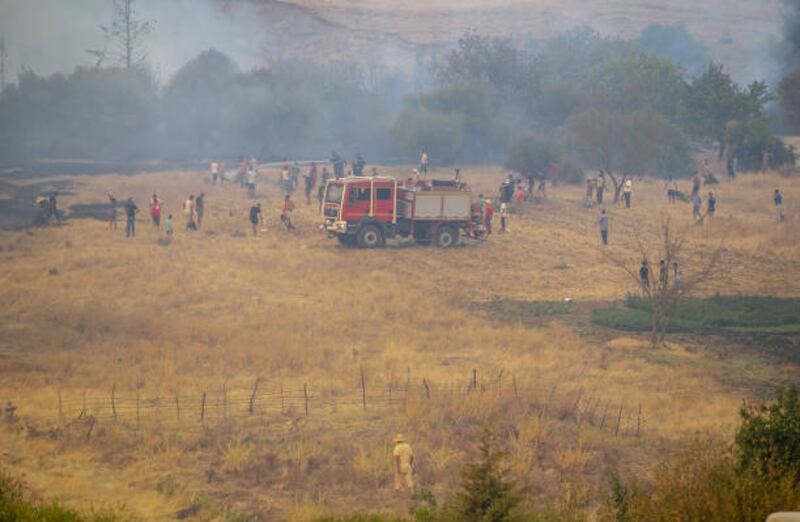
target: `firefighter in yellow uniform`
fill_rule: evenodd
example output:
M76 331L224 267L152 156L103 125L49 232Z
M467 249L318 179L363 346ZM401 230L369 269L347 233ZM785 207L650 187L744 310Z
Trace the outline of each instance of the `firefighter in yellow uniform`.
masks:
M413 480L414 462L414 455L411 446L407 443L402 435L398 434L394 439L395 443L393 454L395 473L394 487L396 491L405 487L412 491L414 486Z

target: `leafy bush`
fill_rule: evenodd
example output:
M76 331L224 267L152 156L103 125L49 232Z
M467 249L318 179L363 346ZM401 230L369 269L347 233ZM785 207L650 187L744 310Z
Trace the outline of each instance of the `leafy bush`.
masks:
M738 158L740 166L747 170L757 170L761 168L764 150L768 150L770 154L770 167L775 168L788 164L793 166L796 161L795 152L791 147L787 147L783 140L772 134L766 121L760 119L743 122L731 122L726 129L726 141L730 154Z
M678 522L689 520L712 522L763 522L770 513L777 511L792 511L800 508L800 486L780 477L764 477L751 469L740 471L737 466L736 450L726 443L713 439L694 439L678 452L666 458L657 469L652 486L646 488L635 484L625 485L616 477L612 477L612 492L601 512L599 519L604 522Z
M800 485L800 395L797 388L793 386L779 391L775 401L750 407L743 407L740 413L743 422L736 436L736 443L739 450L739 468L743 470L753 469L761 476L786 478L796 485Z

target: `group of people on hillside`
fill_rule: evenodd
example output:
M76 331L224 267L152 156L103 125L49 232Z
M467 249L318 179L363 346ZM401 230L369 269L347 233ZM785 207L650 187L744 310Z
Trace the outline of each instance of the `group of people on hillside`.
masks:
M642 262L639 272L642 293L647 296L651 293L651 290L664 291L670 288L670 270L672 274L672 290L679 290L681 285L682 271L677 261L672 262L671 271L668 263L665 259L661 259L659 263L659 269L658 282L656 286L651 285L651 271L646 257Z

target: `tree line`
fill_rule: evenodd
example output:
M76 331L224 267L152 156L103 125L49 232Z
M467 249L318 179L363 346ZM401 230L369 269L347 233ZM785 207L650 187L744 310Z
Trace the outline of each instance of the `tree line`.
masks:
M50 158L135 161L228 158L254 154L265 160L292 158L319 159L336 150L347 156L360 152L372 161L415 161L424 149L437 164L501 163L529 178L545 172L552 161L572 167L560 170L574 181L580 181L580 164L619 175L690 176L693 152L699 147L717 146L721 157L736 158L740 168L760 168L766 150L773 167L794 163L794 154L772 131L764 109L776 98L763 81L739 86L721 65L705 62L709 52L680 26L646 28L638 39L627 41L603 36L589 28L577 28L550 40L515 41L467 31L453 48L430 61L428 87L410 94L410 83L398 72L370 82L357 64L338 63L282 62L267 69L240 70L229 56L209 49L180 68L164 86L157 83L143 60L127 55L110 66L80 67L72 73L42 77L27 69L0 94L0 155L8 161ZM795 96L798 89L781 88L787 120L795 113L784 101Z

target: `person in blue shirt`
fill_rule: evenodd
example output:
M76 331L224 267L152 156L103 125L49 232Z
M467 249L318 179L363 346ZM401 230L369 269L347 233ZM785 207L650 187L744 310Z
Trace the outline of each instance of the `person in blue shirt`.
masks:
M774 192L774 198L773 198L775 206L777 210L777 220L780 224L785 221L785 217L782 205L783 201L783 197L779 189L777 187Z

